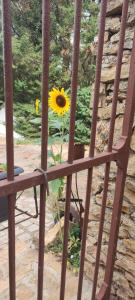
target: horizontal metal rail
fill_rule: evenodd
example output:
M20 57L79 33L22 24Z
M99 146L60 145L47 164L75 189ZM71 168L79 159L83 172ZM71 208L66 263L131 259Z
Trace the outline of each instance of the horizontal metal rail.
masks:
M77 172L84 170L90 169L90 168L98 166L107 162L115 161L119 159L120 153L119 151L115 151L109 152L111 153L105 152L92 158L87 158L79 159L73 162L72 164L66 163L61 164L61 165L49 168L46 172L48 181L51 181L64 176L70 175ZM37 171L30 173L16 177L15 176L14 181L9 181L6 179L1 181L0 184L0 197L7 196L14 193L39 185L44 184L44 175Z

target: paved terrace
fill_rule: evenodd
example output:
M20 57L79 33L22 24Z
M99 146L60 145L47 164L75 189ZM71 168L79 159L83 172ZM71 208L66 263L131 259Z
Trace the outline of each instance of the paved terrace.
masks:
M17 300L36 300L37 271L38 253L38 225L39 220L33 218L26 220L26 215L19 215L16 210L16 251L17 283ZM45 253L45 261L44 284L44 300L59 300L60 271L61 269L61 259L50 253ZM0 293L0 300L9 300L8 287L8 242L7 221L5 221L0 223ZM25 172L33 171L40 163L40 146L36 145L15 145L15 164L24 168ZM77 276L68 270L67 273L66 300L76 300L77 282ZM31 189L24 192L24 193L17 202L19 207L24 210L28 210L32 213L34 213L34 209L33 190ZM82 300L86 300L90 299L91 285L85 278L83 289L83 295ZM81 172L79 176L79 190L82 198L84 196L85 188L84 182L85 178L85 172ZM5 163L5 142L4 138L0 138L0 161ZM46 220L46 232L52 224L52 216L49 211L47 211ZM67 147L64 147L64 154L66 160Z

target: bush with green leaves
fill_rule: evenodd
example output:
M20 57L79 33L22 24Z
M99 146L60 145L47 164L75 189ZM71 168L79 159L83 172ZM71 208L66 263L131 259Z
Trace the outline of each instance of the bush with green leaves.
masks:
M16 103L14 106L15 121L14 123L15 131L17 132L27 139L33 140L38 139L40 138L41 126L41 119L40 117L36 115L36 112L34 104L22 103Z
M76 121L75 128L75 143L89 144L90 139L90 133L91 123L90 108L91 92L89 87L85 87L78 90L77 97ZM15 106L15 117L16 115L15 127L16 131L22 135L26 138L35 139L40 137L41 125L41 109L38 115L36 114L34 102L33 104L24 103L26 104L16 103ZM49 111L49 142L52 143L57 140L57 143L61 143L60 129L63 123L63 119L59 117L50 110ZM69 113L64 116L64 129L62 141L67 143L69 132Z
M78 143L85 144L85 145L89 143L90 139L91 118L90 113L90 108L91 92L89 87L85 87L80 89L79 88L77 95L77 104L76 115L75 134L75 142Z
M76 273L78 272L80 263L80 253L81 247L80 230L80 225L77 223L72 223L70 227L69 233L68 244L68 256L67 263L68 267ZM61 240L61 237L58 237L58 238L53 244L49 245L48 250L49 251L51 251L56 254L60 254L62 253L63 245L63 237Z
M16 63L15 77L16 83L14 87L15 89L15 101L17 96L17 101L30 101L37 95L38 98L40 72L39 55L41 57L41 51L42 45L41 41L42 35L42 24L41 20L42 10L42 0L21 0L19 6L17 0L11 0L12 16L12 20L13 44L17 44L17 46L13 47L14 56L14 60ZM73 42L74 3L75 1L63 0L64 1L58 0L54 1L51 1L51 21L50 44L50 54L49 58L50 68L49 88L55 87L68 89L71 83L71 62ZM95 58L92 53L90 45L97 33L97 29L99 6L95 1L84 0L83 3L81 26L80 60L78 81L80 88L90 85L93 79L95 68ZM22 74L20 74L21 68L22 64Z
M41 59L42 37L42 0L22 0L18 2L17 0L11 0L13 44L13 62L14 84L14 102L32 103L37 97L40 98L41 72ZM69 89L71 82L71 64L73 41L74 4L74 1L61 0L51 1L51 22L50 45L50 50L49 63L50 67L49 88L55 87ZM83 3L81 26L80 60L78 82L80 88L89 86L93 80L95 69L95 58L92 54L90 45L97 33L97 25L99 6L95 1L84 0ZM0 25L0 102L3 102L3 73L2 66L3 60L1 30L1 23Z
M23 34L21 38L13 37L13 63L14 85L14 98L15 102L30 103L34 103L35 99L39 98L41 86L41 54L38 50L31 42L28 33Z
M83 88L79 88L77 94L77 99L76 114L75 133L75 143L80 143L85 145L90 143L90 139L91 122L90 107L91 95L91 91L90 87L85 87ZM51 112L49 112L49 132L50 136L59 137L59 129L61 125L61 122L59 117ZM69 128L69 114L68 114L63 118L65 119L64 134L64 142L68 142Z

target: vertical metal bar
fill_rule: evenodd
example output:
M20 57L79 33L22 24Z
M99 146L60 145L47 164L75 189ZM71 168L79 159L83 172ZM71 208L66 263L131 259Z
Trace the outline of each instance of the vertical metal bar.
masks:
M42 3L42 45L43 49L42 54L42 92L41 90L42 96L42 130L41 135L42 133L41 140L41 166L45 171L47 168L47 154L48 134L48 99L49 79L49 54L50 34L50 0L43 0Z
M81 22L82 4L82 0L76 0L75 3L75 7L74 26L74 38L73 47L72 66L72 73L71 92L71 105L70 124L69 141L68 158L68 162L71 163L73 162L74 156L74 145L75 125L75 116L76 110L77 94L78 74L79 57L80 49L79 50L80 42L80 34Z
M11 181L14 179L14 161L13 138L13 89L12 66L12 53L11 30L11 19L10 4L10 0L3 0L2 5L3 3L3 21L4 43L4 89L5 93L6 115L6 147L7 169L7 179ZM8 198L8 232L9 244L8 248L9 252L9 288L10 300L16 300L16 293L15 270L15 195L10 195Z
M42 55L42 126L41 147L41 168L44 170L48 169L47 168L47 154L48 132L48 99L49 77L49 46L50 24L50 0L43 0L42 3L42 48L43 46ZM44 262L44 253L45 231L45 211L46 193L46 189L45 185L41 185L40 188L40 209L39 230L39 250L38 271L38 293L37 298L38 300L42 300L43 298L43 284Z
M124 158L124 164L122 170L121 170L120 166L118 169L118 173L116 187L115 198L114 203L112 220L111 229L110 233L112 234L109 243L107 262L108 262L110 267L106 270L105 279L108 284L111 284L112 276L113 272L114 262L116 252L118 233L120 220L122 203L124 190L124 185L126 177L126 172L128 160L130 141L131 139L133 122L135 110L135 103L134 99L135 91L135 36L134 34L133 48L132 52L130 69L129 78L127 97L127 98L124 117L122 135L127 137L127 144L125 149ZM112 251L111 248L110 250L112 244L113 243ZM118 192L119 190L119 194L118 196ZM115 220L115 225L114 223Z
M75 123L76 102L77 98L77 88L78 74L79 54L80 36L81 18L82 4L82 0L76 0L75 3L75 7L74 28L74 43L73 47L72 66L72 72L71 93L71 102L70 123L69 141L68 158L68 162L71 163L73 162L74 154L74 145ZM65 290L66 275L67 257L68 235L69 223L70 205L71 191L72 179L72 175L71 175L67 177L66 199L65 211L64 230L64 238L63 249L62 262L61 279L60 296L60 300L64 300Z
M107 7L107 0L102 0L101 3L100 22L99 29L98 48L97 58L96 65L95 85L94 92L93 111L92 119L91 138L90 149L89 156L92 157L94 156L95 144L96 131L97 121L98 106L99 100L100 85L101 73L102 61L103 51L104 41L105 23Z
M122 16L121 23L120 37L118 55L117 63L116 68L116 74L114 84L114 90L112 104L112 108L110 126L108 144L108 152L112 150L113 139L115 122L116 113L118 97L119 87L120 78L122 61L124 44L125 36L126 23L128 10L129 0L125 0L123 4ZM102 238L103 232L103 228L105 216L105 212L107 196L110 168L110 163L106 163L105 173L104 186L102 202L102 206L101 210L100 221L98 239L96 257L95 269L94 276L93 285L92 296L92 300L94 300L96 291L97 283L99 268L100 257Z
M10 0L3 0L3 22L4 42L4 78L5 92L6 112L6 144L7 164L7 174L8 180L13 180L14 174L14 164L13 143L13 87L12 66L12 56L11 35L11 26L10 5Z
M92 157L94 156L95 142L96 133L97 117L99 98L100 82L101 76L101 72L102 60L103 50L104 40L105 24L107 5L107 0L105 0L101 2L100 23L99 33L98 44L98 51L96 65L96 69L95 86L94 93L93 112L92 123L91 138L91 142L90 147L89 156ZM93 170L89 168L88 172L87 183L86 197L85 212L83 226L82 241L81 250L80 267L79 276L78 289L77 300L81 300L82 290L83 281L84 263L85 256L86 242L87 233L88 219L89 214L90 198L91 191L92 177Z
M129 0L124 0L123 5L122 16L121 23L120 38L118 55L117 62L116 70L116 74L114 84L114 90L112 104L112 109L110 125L109 137L108 144L108 151L111 151L112 149L113 139L115 122L117 106L118 98L119 87L121 71L122 61L123 56L123 52L125 36L126 25L128 10Z
M116 185L114 201L112 217L109 242L107 258L105 274L104 283L105 284L107 288L103 297L101 298L99 292L99 297L98 295L97 299L102 299L106 300L109 299L113 274L115 260L117 245L118 236L120 223L121 212L123 199L124 189L125 184L127 167L128 161L130 142L132 133L132 129L134 117L135 109L135 103L134 99L135 91L135 33L134 36L133 47L132 51L129 78L127 96L127 98L124 117L122 135L126 137L127 137L127 139L125 147L123 150L123 154L121 154L121 161L118 162L118 168L116 181Z
M16 267L15 254L15 202L16 198L15 195L12 195L8 197L8 242L9 260L9 278L10 296L10 300L15 300L16 298L16 270L15 265Z

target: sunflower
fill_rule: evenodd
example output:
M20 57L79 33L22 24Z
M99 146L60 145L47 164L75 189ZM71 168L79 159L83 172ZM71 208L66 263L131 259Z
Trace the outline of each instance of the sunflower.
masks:
M49 107L56 113L60 116L65 114L65 113L69 111L70 105L70 100L68 96L66 94L63 88L61 90L54 88L53 87L52 91L49 92Z

